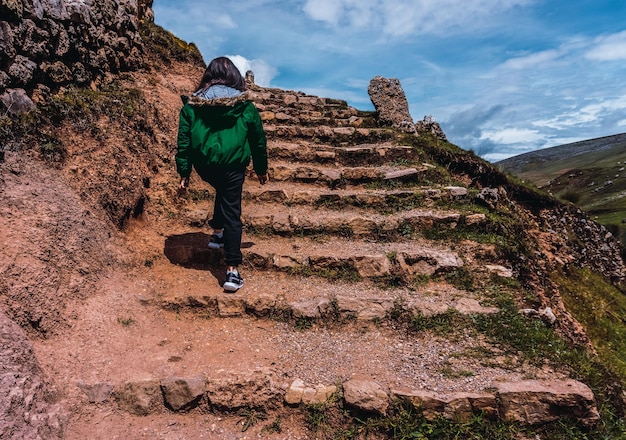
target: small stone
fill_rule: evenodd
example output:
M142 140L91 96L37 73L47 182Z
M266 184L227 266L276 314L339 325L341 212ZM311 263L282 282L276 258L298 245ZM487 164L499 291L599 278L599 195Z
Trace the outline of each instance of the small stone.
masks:
M383 415L385 415L389 406L389 396L382 386L375 382L370 380L351 379L344 384L344 398L347 404L364 411L377 413Z
M163 391L165 402L172 410L177 411L190 407L204 394L206 386L205 380L201 377L187 378L170 377L161 381L161 387Z

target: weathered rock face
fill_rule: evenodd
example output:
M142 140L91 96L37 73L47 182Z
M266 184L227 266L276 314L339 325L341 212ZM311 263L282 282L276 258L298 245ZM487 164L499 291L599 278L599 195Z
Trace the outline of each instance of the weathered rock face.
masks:
M84 84L108 72L116 72L138 68L143 48L137 25L139 20L153 20L152 0L0 0L0 81L0 89L22 87L28 90L34 89L37 83L53 87L74 82Z
M54 439L62 437L62 417L59 405L47 402L42 372L36 360L30 344L23 331L4 314L0 312L0 391L0 439L33 439L37 438Z
M394 78L389 79L381 76L377 76L370 81L368 89L369 96L378 114L378 120L381 125L387 125L401 130L408 133L415 133L415 126L409 111L407 99L398 79Z

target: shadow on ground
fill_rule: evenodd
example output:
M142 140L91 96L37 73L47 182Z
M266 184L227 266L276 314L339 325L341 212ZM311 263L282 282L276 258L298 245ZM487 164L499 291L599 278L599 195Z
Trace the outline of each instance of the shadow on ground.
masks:
M172 264L175 264L186 268L210 271L220 284L223 284L225 280L226 266L224 260L223 250L208 249L208 244L210 240L210 234L202 232L194 232L184 234L172 235L166 238L164 246L164 254ZM249 248L255 245L253 242L242 242L241 249Z

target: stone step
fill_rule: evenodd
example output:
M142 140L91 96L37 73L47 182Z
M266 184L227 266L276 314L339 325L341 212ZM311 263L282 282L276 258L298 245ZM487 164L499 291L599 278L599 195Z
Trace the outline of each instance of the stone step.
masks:
M302 143L268 142L268 155L271 161L275 159L289 160L290 162L323 163L329 163L346 166L370 166L397 163L416 163L419 159L419 155L416 149L410 146L401 146L386 144L367 144L335 147L323 145L311 145Z
M417 182L423 174L431 167L427 165L420 165L416 167L398 167L390 166L368 167L335 167L329 166L299 165L279 161L270 164L268 172L271 180L279 182L297 182L336 188L345 186L349 184L354 185L376 182L392 181L409 182Z
M329 108L319 106L308 109L301 109L290 107L283 107L273 106L274 108L266 106L265 110L261 111L260 114L264 124L273 124L280 123L285 124L289 123L300 127L307 128L318 126L345 127L360 127L368 123L374 123L366 119L359 117L354 109L350 109L346 110Z
M157 292L133 300L137 288L171 289L156 281L153 287L129 278L108 287L121 297L113 316L135 310L136 322L124 327L123 337L108 328L122 325L110 317L110 310L97 307L99 298L90 298L84 306L91 312L77 325L95 336L89 340L67 340L66 344L39 340L39 351L45 354L48 343L50 359L67 366L67 373L55 378L77 405L95 404L112 410L139 416L186 414L192 409L226 415L246 410L285 415L303 405L339 401L348 407L376 414L384 414L397 398L414 405L416 412L431 420L440 416L459 421L482 412L486 417L533 425L569 415L590 426L599 420L593 394L588 387L548 368L518 362L514 355L504 352L484 339L454 336L454 342L428 331L407 334L377 321L350 320L340 327L313 326L298 328L278 316L265 320L250 316L232 316L227 319L215 319L185 308L163 309L157 303L163 299ZM221 294L224 303L242 301L261 310L252 299L258 289L278 301L285 290L310 291L306 282L293 283L289 278L274 283L265 277L248 279L251 283L236 295ZM440 292L442 285L433 285L418 295L427 304L433 295L456 300L456 308L467 293L447 290ZM87 377L78 366L85 362L91 366ZM494 354L483 358L473 355L477 350ZM362 293L352 286L353 296L360 299ZM103 345L114 349L100 354ZM298 310L309 311L314 308L300 306ZM212 346L208 357L206 346ZM427 306L432 316L437 313ZM533 411L526 411L532 402Z
M426 284L417 288L400 287L385 289L367 281L355 282L329 281L290 274L269 275L245 268L246 287L235 296L218 292L199 292L192 289L166 293L156 301L160 307L170 310L187 309L206 317L226 318L251 316L259 318L278 318L286 322L297 322L302 319L310 323L316 322L335 325L357 321L373 321L379 323L396 320L401 315L405 317L430 317L455 312L465 315L498 313L498 308L483 304L480 297L473 293L457 289L449 285Z
M341 400L345 407L352 408L371 415L386 416L393 402L408 402L416 413L431 421L440 417L459 422L466 422L479 415L491 421L499 420L528 426L553 422L565 417L577 420L584 426L594 426L600 419L593 391L583 383L572 379L544 380L522 380L498 383L492 391L443 393L400 387L365 378L351 378L341 383L319 384L308 383L298 378L285 384L278 373L270 369L257 369L250 371L216 371L209 376L180 375L127 381L116 384L109 382L79 384L89 402L101 404L107 401L114 401L118 409L134 415L146 416L166 412L186 412L192 408L201 407L206 412L219 413L240 412L244 409L268 412L289 409L295 406L321 404Z
M450 200L462 199L468 195L468 190L463 187L454 186L436 187L418 187L405 190L370 190L357 187L348 189L337 188L332 190L324 189L296 182L290 182L286 185L282 185L277 182L270 182L269 186L257 187L244 187L243 197L244 201L251 201L257 203L270 203L292 205L309 205L341 209L349 206L381 209L381 212L388 212L426 205L434 201L443 199Z
M242 252L244 256L245 264L257 269L266 270L309 273L313 275L329 275L338 274L349 279L430 276L463 267L463 261L456 252L446 247L434 245L426 240L382 243L353 240L333 235L324 241L313 239L292 237L283 239L272 237L251 236L246 234L242 242ZM166 241L165 254L170 262L184 266L217 265L222 257L221 252L208 249L209 234L198 232L169 237Z
M328 143L334 145L348 145L371 144L391 142L397 140L397 132L389 128L368 128L348 126L349 127L323 125L310 127L280 123L276 122L264 123L264 130L267 136L270 141L275 141L283 139L292 140L296 139L314 142Z
M241 217L248 232L259 234L278 234L283 236L327 234L346 237L369 238L370 241L384 241L401 240L425 230L440 228L444 230L452 230L461 225L466 228L479 228L487 222L485 214L463 214L452 211L425 209L412 209L386 215L369 212L359 208L336 210L317 209L306 206L288 207L278 211L272 206L266 207L257 205L243 208L246 213Z

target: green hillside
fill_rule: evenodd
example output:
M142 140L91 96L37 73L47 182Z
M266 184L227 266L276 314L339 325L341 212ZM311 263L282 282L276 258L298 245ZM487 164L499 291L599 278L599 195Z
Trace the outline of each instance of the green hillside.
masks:
M626 243L626 133L539 150L513 157L497 163L503 169L537 185L564 201L573 203L588 213L596 220L608 228L614 235L619 236L622 243Z

